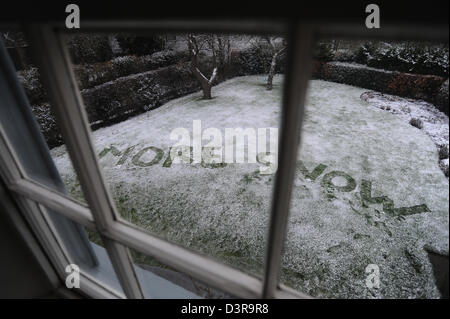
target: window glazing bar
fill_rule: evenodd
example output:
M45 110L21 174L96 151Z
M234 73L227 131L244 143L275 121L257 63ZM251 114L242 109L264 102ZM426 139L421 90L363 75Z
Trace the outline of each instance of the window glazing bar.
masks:
M306 25L296 23L291 25L288 36L288 51L286 72L284 77L283 106L281 118L281 132L279 141L278 160L278 169L276 175L272 204L268 239L267 245L263 292L263 298L274 298L279 279L279 275L282 259L282 250L286 235L292 185L295 174L295 170L300 139L301 126L303 119L305 100L312 62L312 29Z
M251 298L261 298L262 281L231 267L217 262L189 250L164 241L130 225L123 225L119 222L119 227L107 236L144 254L158 257L158 259L163 260L169 265L190 275L197 279L227 291L235 296ZM44 186L29 180L23 179L19 175L18 180L11 182L10 189L21 196L27 197L77 222L91 229L96 229L92 216L87 208L59 193L49 190ZM284 298L305 298L305 295L292 290L287 292L282 288L276 292ZM95 293L91 296L101 296L104 290L96 288L96 284L92 284ZM187 258L187 262L181 258ZM103 295L104 298L110 295ZM90 294L91 290L86 293Z
M90 137L90 131L84 106L72 70L67 50L63 42L61 35L45 25L26 25L25 29L30 42L32 51L38 65L43 81L48 93L50 102L57 119L60 124L61 131L84 194L94 217L99 233L106 231L116 221L115 208L103 178ZM132 262L126 248L105 238L104 242L111 260L124 291L128 298L144 298L134 270Z
M78 223L91 229L95 229L96 227L89 208L83 206L70 198L63 195L33 181L22 179L15 182L9 186L10 190L20 195L28 198L48 208L53 210Z
M70 257L57 233L52 227L53 223L48 218L48 213L45 206L51 209L55 209L54 213L60 213L72 220L92 229L96 229L90 211L85 207L67 198L63 193L57 192L33 181L28 180L21 164L11 147L7 137L0 127L0 173L12 198L24 216L17 214L8 214L11 220L25 239L26 242L48 276L55 288L66 289L62 282L66 276L65 267L70 262ZM82 290L91 297L106 298L124 298L124 297L90 276L86 276L82 271ZM34 233L29 233L30 229L24 223L23 216ZM0 190L6 197L6 191L0 184ZM6 200L5 205L13 205ZM44 247L45 253L40 251ZM11 213L15 208L11 207Z
M114 239L135 250L158 259L159 261L180 271L190 275L199 280L205 283L230 293L235 296L243 298L261 298L262 284L262 280L208 257L201 255L186 248L182 247L153 235L130 224L120 222L113 225L106 236Z

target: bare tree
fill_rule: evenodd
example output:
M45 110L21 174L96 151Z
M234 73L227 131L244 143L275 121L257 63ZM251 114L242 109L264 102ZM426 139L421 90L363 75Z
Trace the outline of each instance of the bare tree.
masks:
M284 38L280 46L275 43L276 39L268 36L267 36L263 38L265 39L265 40L268 44L271 51L272 56L267 79L267 83L266 86L267 90L272 90L273 86L273 79L275 72L278 58L284 54L286 50L286 44Z
M223 72L230 59L230 41L227 36L213 35L201 35L195 36L191 34L188 37L188 47L191 60L191 70L196 78L201 84L204 99L211 99L211 88L219 72ZM209 80L202 72L199 68L200 61L199 57L201 51L209 52L211 55L213 70Z
M25 51L25 48L27 45L24 35L22 32L14 31L7 31L2 33L2 38L6 46L14 47L15 48L21 63L23 69L29 68L28 67L28 62Z
M337 52L341 45L341 40L332 40L332 48L334 52Z

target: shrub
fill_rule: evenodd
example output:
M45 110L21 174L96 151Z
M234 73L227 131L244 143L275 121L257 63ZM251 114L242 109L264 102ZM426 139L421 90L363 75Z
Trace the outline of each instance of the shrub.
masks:
M369 60L373 59L373 55L374 56L377 49L375 43L373 42L365 42L357 51L355 55L355 62L362 64L367 64Z
M437 92L434 99L434 102L437 107L448 115L449 113L449 79L447 79L441 86Z
M369 66L388 70L420 74L428 74L448 77L448 64L449 54L448 47L441 45L429 45L421 43L373 43L369 42L362 45L355 56L355 62L368 65Z
M90 123L93 123L95 127L110 124L133 115L159 106L174 98L190 93L194 92L200 88L199 84L193 77L189 67L189 63L171 65L167 67L119 78L113 81L102 84L89 89L86 89L81 92L83 98Z
M332 61L334 58L334 54L332 48L331 43L321 42L316 47L314 53L314 58L319 61L325 62Z
M314 60L313 61L311 75L312 79L322 79L323 77L323 73L322 75L324 65L325 63L320 61Z
M429 75L417 75L405 73L396 73L388 85L387 92L392 94L414 98L419 99L430 100L430 97L434 96L435 92L437 92L442 84L443 78L437 76Z
M440 147L439 154L439 160L441 160L449 158L449 150L448 145L443 145Z
M264 74L269 71L269 66L271 62L272 56L271 52L267 47L263 46L255 46L240 52L237 57L235 63L238 67L237 73L240 75Z
M109 44L108 36L98 35L92 35L78 34L70 36L67 43L72 60L74 64L92 63L110 60L113 56L113 53Z
M63 140L59 130L55 119L50 110L50 105L47 103L40 105L35 105L31 106L34 115L39 126L41 131L45 138L49 148L53 148L54 147L62 144Z
M318 61L314 61L312 77L334 82L346 84L390 94L416 99L422 99L433 104L439 97L442 107L439 108L448 114L448 81L441 77L433 75L428 75L412 74L388 71L370 68L357 64L353 64L338 62L331 62L325 63ZM438 93L442 91L442 94Z
M164 49L165 41L162 37L155 36L149 37L141 37L130 35L119 35L116 37L124 55L138 55L138 56L151 54L157 51L160 51Z
M317 71L320 72L316 77L322 79L339 83L342 83L378 91L382 92L386 92L386 87L392 78L392 74L381 70L371 69L363 67L357 67L359 66L346 63L334 62L330 62L328 63L322 63L322 65L318 65Z
M448 161L440 161L439 165L441 169L444 173L446 177L449 177L449 166Z
M78 83L81 88L89 88L121 77L144 72L156 69L177 63L182 62L186 60L186 54L183 52L180 53L168 50L166 50L143 56L123 56L117 57L110 61L93 64L87 64L75 66L75 72Z
M18 72L18 78L21 83L27 97L31 105L32 104L40 104L48 99L46 93L41 83L38 69L34 67Z
M335 51L333 60L335 61L346 62L355 62L356 58L356 53L350 50L344 49L339 50Z

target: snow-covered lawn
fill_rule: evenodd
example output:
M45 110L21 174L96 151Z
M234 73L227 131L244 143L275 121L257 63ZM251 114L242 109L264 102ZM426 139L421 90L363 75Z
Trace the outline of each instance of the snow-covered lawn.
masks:
M448 180L439 168L437 148L429 136L394 115L372 106L360 98L365 89L323 81L311 81L291 207L288 235L284 253L281 279L286 284L314 296L347 298L398 297L439 297L425 248L448 255L449 203ZM259 175L259 164L228 164L224 167L206 168L198 164L174 164L164 167L169 147L175 143L168 138L173 128L182 127L192 130L192 120L201 120L202 128L215 127L220 129L240 127L247 128L277 127L279 122L282 77L275 77L274 91L265 91L263 75L235 78L214 87L212 100L201 100L199 92L174 100L161 107L115 125L94 131L93 138L106 179L122 216L146 229L172 241L213 256L222 261L260 276L263 270L266 235L274 175ZM71 195L81 200L81 193L63 145L50 151ZM377 264L380 270L380 289L367 289L365 268L370 264ZM150 146L157 147L143 153L139 160L132 160L138 152ZM135 165L154 160L152 166Z
M419 120L422 124L422 129L431 139L435 144L438 150L446 148L448 154L449 144L449 119L447 115L428 102L414 100L372 91L362 93L361 98L366 101L371 105L391 113L395 115L407 123L410 123L411 120ZM447 153L446 158L439 158L439 165L443 171L448 173L449 161Z

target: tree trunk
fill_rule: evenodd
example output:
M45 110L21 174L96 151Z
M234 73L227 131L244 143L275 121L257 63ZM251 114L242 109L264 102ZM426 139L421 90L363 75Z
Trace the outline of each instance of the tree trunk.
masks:
M195 67L190 68L197 79L199 81L202 88L203 94L203 98L206 99L210 99L212 98L211 93L212 81L208 81L208 79Z
M278 56L284 52L285 48L282 48L282 49L278 51L273 54L271 63L268 75L266 90L272 90L273 86L273 79L275 72Z
M189 36L188 41L188 46L191 57L191 69L194 75L200 83L202 88L203 94L203 99L212 99L211 92L211 88L214 81L217 75L216 53L211 43L211 47L213 50L213 58L215 66L210 79L206 78L204 74L199 70L198 65L198 58L199 50L198 45L196 40L194 36Z
M272 90L273 86L273 78L275 71L276 64L276 60L278 55L278 52L277 52L273 55L272 59L271 64L268 75L266 90Z
M21 45L16 45L16 47L15 47L19 57L21 65L23 70L25 70L27 69L29 65L28 64L26 55L25 50L25 48L20 46Z
M212 99L211 92L211 85L209 84L202 86L203 96L204 99Z

